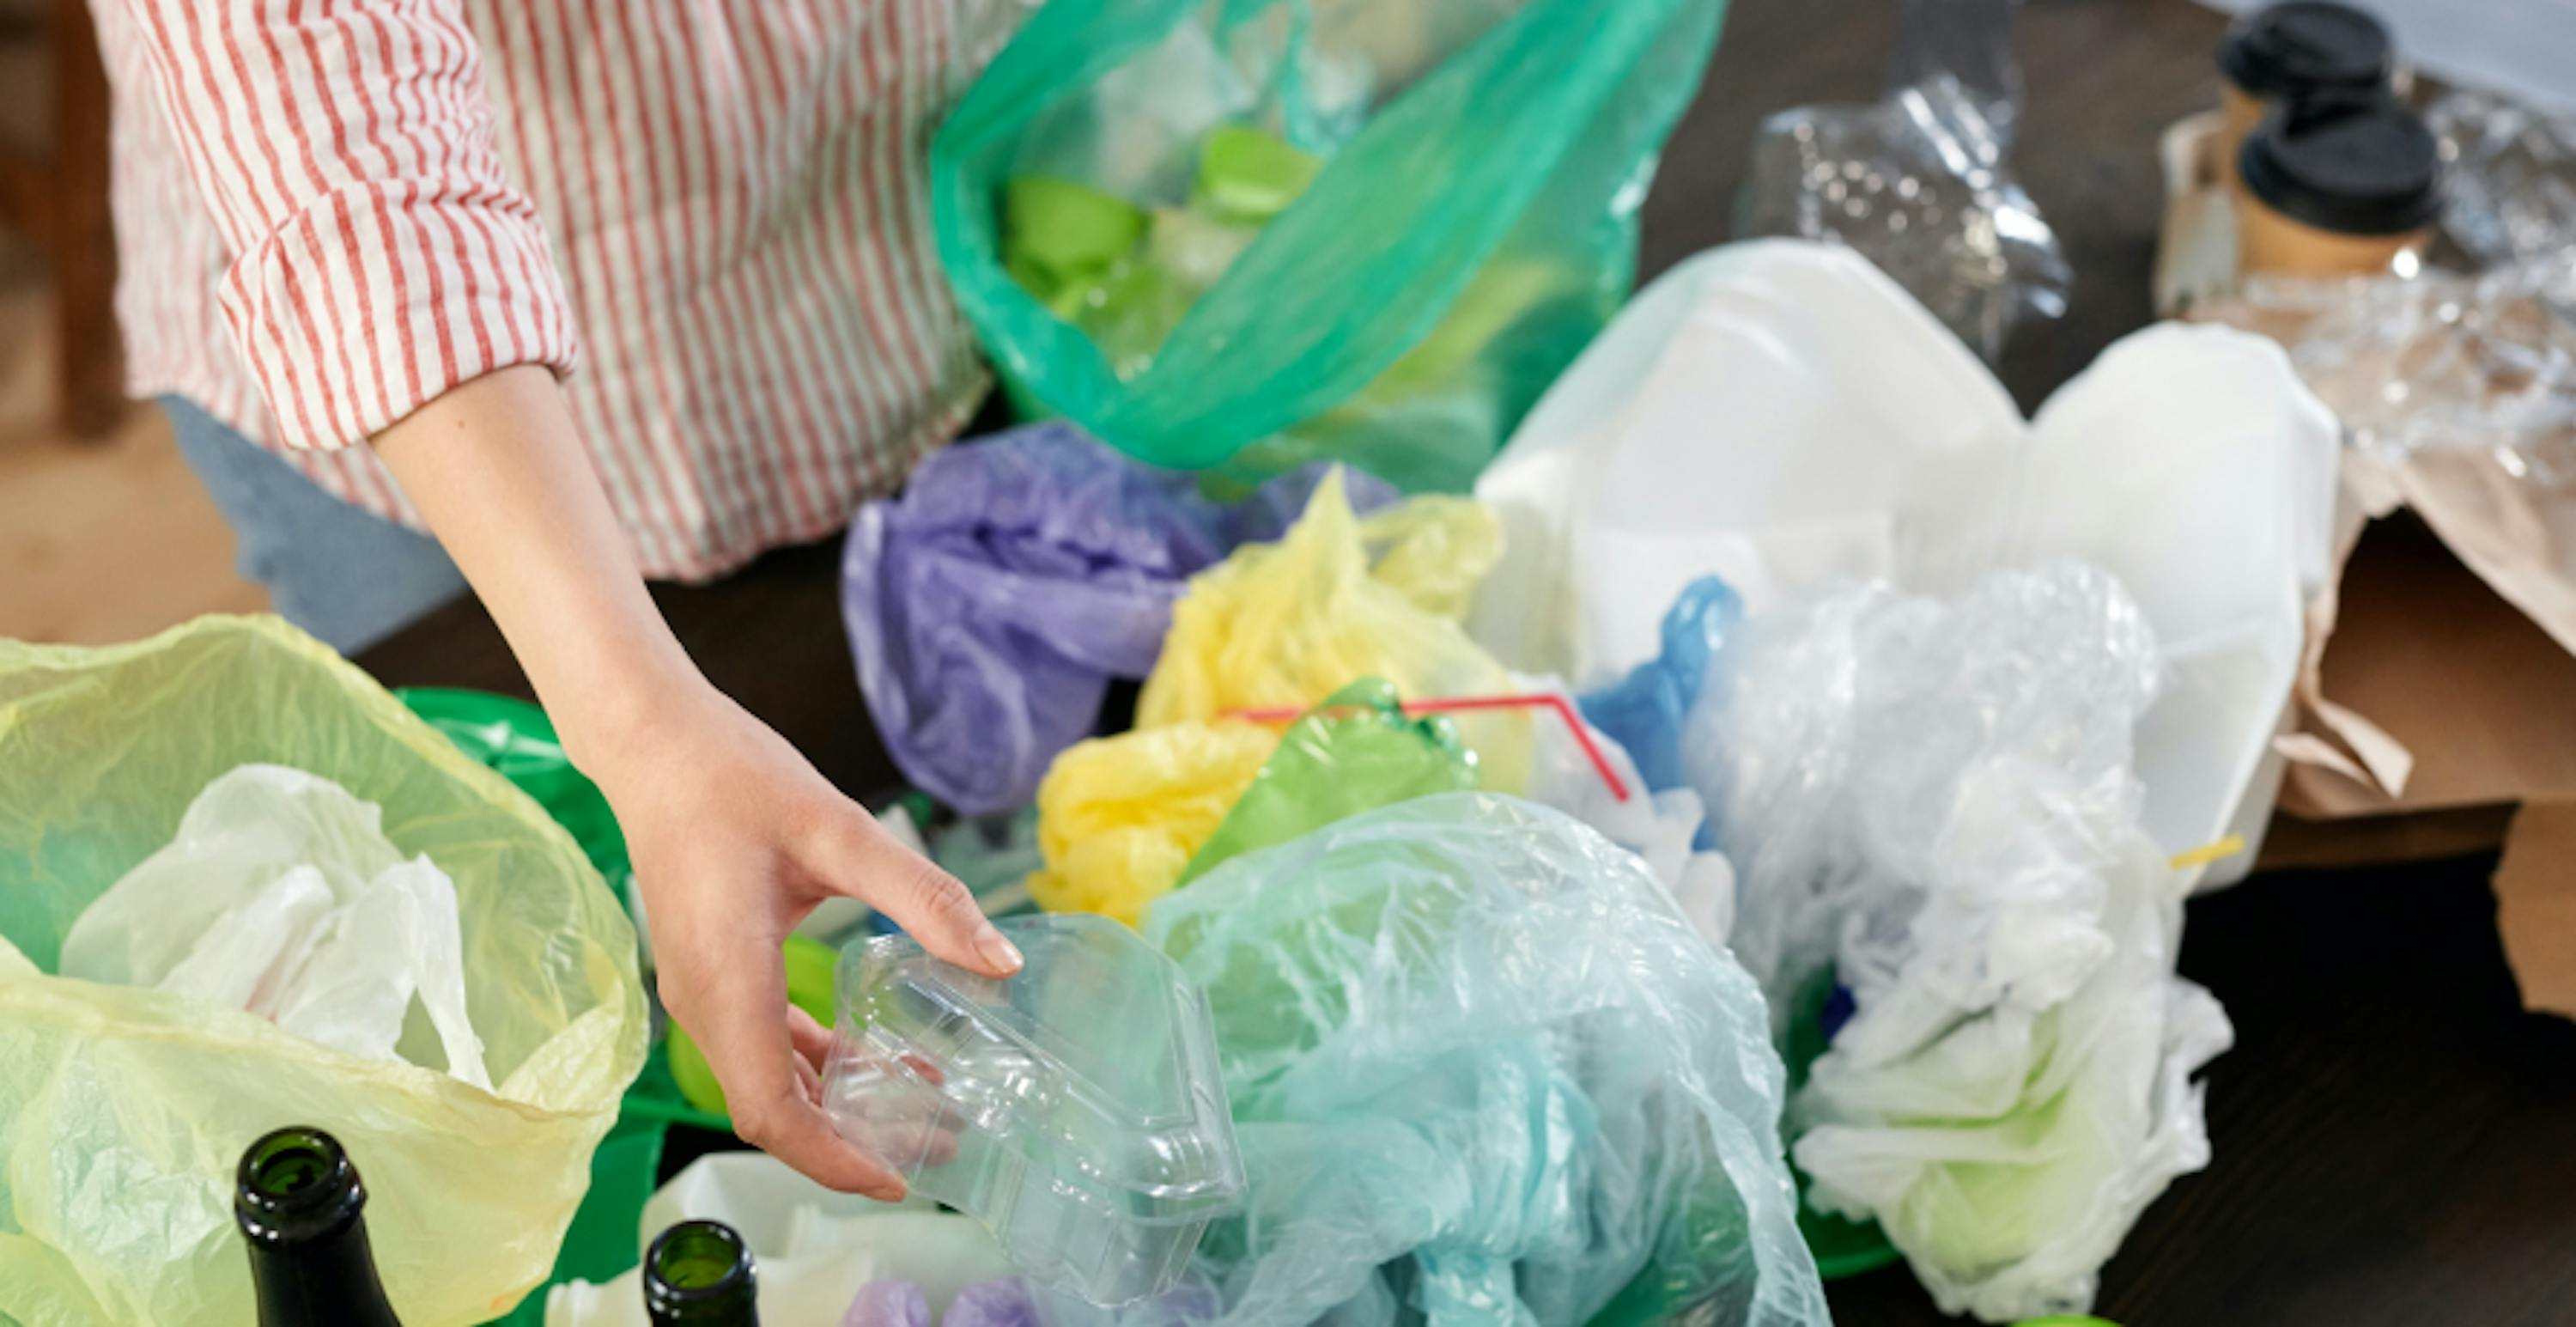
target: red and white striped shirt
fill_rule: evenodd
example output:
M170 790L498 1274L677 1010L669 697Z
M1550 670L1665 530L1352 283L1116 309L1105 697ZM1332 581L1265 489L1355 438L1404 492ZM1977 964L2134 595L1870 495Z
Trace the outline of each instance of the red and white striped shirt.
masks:
M290 459L332 491L383 516L419 522L364 440L457 383L510 364L572 369L578 333L586 363L565 385L608 492L649 575L696 579L724 572L771 546L826 535L962 426L985 386L969 331L943 288L930 237L925 145L938 120L1021 6L1006 0L92 0L114 92L114 196L123 271L117 297L137 395L179 394Z

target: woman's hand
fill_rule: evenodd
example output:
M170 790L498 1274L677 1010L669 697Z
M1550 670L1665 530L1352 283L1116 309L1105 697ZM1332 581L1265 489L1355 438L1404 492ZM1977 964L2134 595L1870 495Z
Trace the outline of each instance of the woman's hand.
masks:
M655 717L584 755L625 830L651 931L660 995L671 1016L690 1032L723 1085L734 1123L741 1136L827 1186L891 1201L904 1195L903 1181L839 1137L820 1107L819 1074L831 1034L786 1001L780 944L817 903L837 894L857 898L890 915L935 956L989 976L1007 976L1021 966L1020 954L991 926L961 883L893 841L868 812L829 784L782 737L702 682L671 698Z
M938 956L989 976L1009 975L1020 960L954 879L893 843L864 810L837 791L779 736L708 684L660 618L602 492L569 409L548 370L521 365L454 387L376 437L374 444L499 625L579 767L604 789L625 833L646 903L665 1005L697 1041L721 1081L741 1135L826 1185L888 1199L902 1196L902 1181L840 1139L819 1108L817 1075L830 1035L786 1003L780 943L822 898L843 893L879 906Z

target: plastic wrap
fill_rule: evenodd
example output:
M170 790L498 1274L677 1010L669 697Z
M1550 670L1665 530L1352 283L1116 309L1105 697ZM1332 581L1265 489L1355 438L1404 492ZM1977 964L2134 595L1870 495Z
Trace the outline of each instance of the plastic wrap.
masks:
M1038 11L965 96L932 143L932 204L942 266L1007 385L1153 464L1266 471L1317 454L1352 460L1413 490L1464 487L1543 388L1614 311L1633 277L1638 186L1709 61L1723 0L1401 0L1313 5L1272 0L1060 0ZM1065 287L1033 275L1009 214L1014 184L1049 177L1107 196L1114 223L1073 256L1077 266L1128 262L1120 302L1143 325L1089 333L1041 298ZM1212 143L1250 130L1324 163L1303 190L1266 189L1267 225L1240 226L1241 204L1192 205ZM1070 235L1061 224L1020 232Z
M2073 274L2050 227L2004 166L2019 108L2019 72L2008 47L2013 0L1907 0L1890 94L1873 106L1804 106L1774 114L1759 129L1739 201L1738 236L1796 236L1840 242L1862 253L1926 305L1941 322L1990 362L1998 356L2012 327L2025 316L2062 315Z
M2228 1044L2229 1024L2208 993L2174 976L2184 882L2141 826L2132 734L2156 693L2161 656L2142 612L2110 575L2076 562L1988 575L1953 605L1864 584L1751 623L1733 663L1732 693L1694 713L1687 739L1694 780L1721 805L1721 836L1742 875L1733 944L1785 1021L1804 989L1829 972L1854 1006L1791 1107L1796 1156L1818 1208L1881 1223L1944 1309L1998 1321L2087 1307L2100 1269L2148 1201L2209 1156L2196 1069Z
M99 650L0 643L0 1065L0 1318L51 1324L230 1323L253 1320L251 1282L231 1217L235 1165L246 1144L282 1122L321 1120L366 1166L377 1263L394 1307L417 1327L479 1322L506 1311L546 1275L591 1176L591 1157L645 1056L647 1023L632 927L575 842L534 803L319 643L274 619L208 618L140 643ZM408 1023L394 1061L359 1058L296 1036L250 1012L149 990L56 976L65 932L102 891L168 843L190 802L216 777L251 762L308 769L381 808L380 831L401 855L426 855L454 881L466 1007L494 1088L486 1092L439 1070L436 1033L425 1019Z
M2429 271L2414 276L2323 280L2265 277L2246 282L2236 302L2210 310L2212 317L2281 336L2301 376L2343 423L2352 446L2376 460L2394 463L2423 451L2488 452L2511 476L2554 488L2576 482L2576 322L2576 261L2544 259L2510 264L2474 277Z
M1551 809L1486 793L1409 799L1233 861L1154 906L1146 933L1207 989L1247 1176L1247 1213L1211 1229L1198 1261L1198 1290L1112 1319L1128 1324L1290 1327L1394 1323L1409 1304L1435 1324L1689 1321L1716 1324L1822 1324L1828 1319L1812 1263L1797 1234L1776 1124L1783 1078L1752 981L1692 931L1636 857Z
M842 605L862 688L888 751L907 778L962 814L979 815L1026 804L1053 756L1093 731L1110 680L1143 677L1152 668L1185 582L1242 542L1276 539L1306 502L1321 468L1280 477L1240 504L1222 505L1200 497L1196 477L1145 468L1064 423L1029 426L933 455L915 472L901 498L871 502L858 513L844 547ZM1386 486L1361 475L1347 481L1355 508L1369 510L1392 498Z
M2441 228L2462 250L2484 264L2501 265L2535 259L2554 259L2563 265L2576 257L2576 114L2542 113L2482 91L2462 89L2447 92L2425 109L2426 124L2443 143L2445 200Z

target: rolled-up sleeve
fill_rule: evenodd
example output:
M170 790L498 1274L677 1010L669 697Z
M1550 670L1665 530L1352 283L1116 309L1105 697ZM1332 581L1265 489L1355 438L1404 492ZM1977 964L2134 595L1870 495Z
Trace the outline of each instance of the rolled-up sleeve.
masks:
M497 156L476 42L461 20L457 0L125 0L148 47L163 99L198 185L235 258L223 280L221 307L238 348L292 447L335 447L368 438L455 385L500 368L530 363L569 373L578 343L542 223Z

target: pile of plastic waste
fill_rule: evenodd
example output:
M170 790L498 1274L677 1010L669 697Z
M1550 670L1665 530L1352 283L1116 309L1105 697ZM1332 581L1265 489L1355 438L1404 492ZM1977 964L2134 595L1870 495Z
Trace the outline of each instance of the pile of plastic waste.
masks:
M2338 425L2307 389L2401 361L2466 403L2447 416L2347 403L2367 441L2415 452L2438 424L2522 463L2566 442L2565 282L2530 265L2499 269L2460 315L2442 283L2293 292L2328 336L2299 354L2225 328L2154 328L2119 343L2029 419L1983 366L2016 321L2063 307L2063 256L2005 167L2019 100L1998 0L1945 27L1913 4L1892 93L1873 107L1794 110L1764 125L1743 205L1758 240L1699 256L1628 299L1637 197L1716 37L1718 0L1475 0L1335 6L1061 0L1037 9L939 132L930 175L942 266L1030 424L941 451L849 527L839 607L876 732L914 791L887 820L972 884L1029 961L1006 982L952 969L851 903L787 942L798 1007L836 1017L815 1090L836 1125L919 1195L891 1211L825 1192L761 1156L708 1157L647 1198L670 1124L729 1127L705 1058L682 1036L653 1037L613 819L533 711L435 729L315 644L274 623L214 620L120 651L0 647L0 1320L247 1322L225 1167L265 1127L311 1118L365 1159L382 1280L407 1321L630 1324L658 1274L638 1250L671 1222L719 1221L758 1267L765 1319L862 1327L1820 1326L1826 1273L1901 1257L1942 1308L1996 1322L2082 1311L2140 1212L2210 1157L2198 1072L2232 1036L2217 1000L2175 973L2187 894L2243 872L2267 818L2308 597L2326 581ZM2493 204L2482 240L2518 260L2564 212ZM2502 141L2479 148L2487 176L2520 179L2548 154Z

